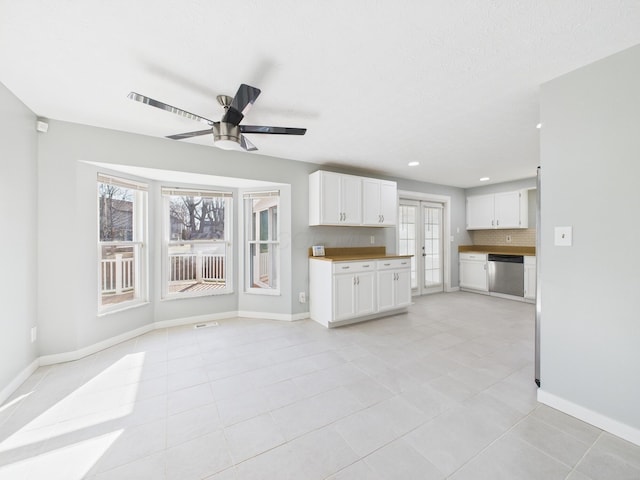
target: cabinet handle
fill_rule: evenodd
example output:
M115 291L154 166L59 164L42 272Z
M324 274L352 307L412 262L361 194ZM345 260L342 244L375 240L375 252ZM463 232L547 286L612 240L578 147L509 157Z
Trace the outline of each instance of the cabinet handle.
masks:
M491 223L492 226L494 226L494 220L492 220Z
M390 266L392 264L388 263L386 263L382 265L386 266Z
M343 266L340 268L344 269L348 269L351 267L349 266Z
M364 265L361 267L365 268L369 268L371 266L369 265Z
M359 277L356 277L356 283L358 286L360 282L359 281Z
M499 220L496 220L496 226L499 226Z
M384 223L384 215L381 215L382 223Z

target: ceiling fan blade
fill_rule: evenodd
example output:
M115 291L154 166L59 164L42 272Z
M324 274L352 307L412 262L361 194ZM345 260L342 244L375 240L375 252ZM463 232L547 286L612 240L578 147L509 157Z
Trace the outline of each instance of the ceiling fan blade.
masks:
M212 134L212 130L210 127L209 129L189 132L167 136L165 137L167 138L176 140L180 140L182 139L205 135Z
M243 149L247 151L257 151L258 149L243 135L241 135L240 140L240 144Z
M238 90L231 103L231 107L245 115L253 104L260 94L261 90L255 87L250 86L245 84L241 84Z
M238 125L260 94L262 90L245 84L241 84L236 94L232 100L221 121L229 123L234 125Z
M305 128L278 127L270 126L241 125L240 125L240 130L242 133L273 134L300 135L304 135L307 129Z
M137 93L135 92L130 92L127 97L132 100L140 102L166 111L194 120L210 125L214 123L213 121L208 119L181 109L153 99Z

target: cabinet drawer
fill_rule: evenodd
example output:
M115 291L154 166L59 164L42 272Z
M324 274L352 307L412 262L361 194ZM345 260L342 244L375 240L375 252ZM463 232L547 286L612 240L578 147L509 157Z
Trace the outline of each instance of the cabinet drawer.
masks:
M411 264L410 258L402 258L398 259L378 260L377 263L377 269L382 270L402 268L409 268Z
M478 261L485 262L487 259L487 254L473 253L461 253L459 254L459 258L462 262L462 260L473 261Z
M369 261L347 262L333 262L332 274L349 273L369 271L375 271L376 267L376 264L374 260Z

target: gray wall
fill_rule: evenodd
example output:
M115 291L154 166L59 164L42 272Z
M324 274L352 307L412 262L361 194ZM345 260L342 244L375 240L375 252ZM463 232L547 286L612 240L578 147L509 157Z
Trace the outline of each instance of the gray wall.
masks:
M39 322L42 333L41 355L71 351L157 321L239 310L270 312L274 314L296 314L308 311L308 305L298 303L298 292L308 292L308 271L307 248L315 243L330 246L370 246L370 236L375 236L375 245L387 245L390 252L395 251L395 228L308 227L308 174L318 169L318 165L250 154L224 151L220 149L51 120L48 134L40 136L39 151L40 198L38 208L40 221L39 250L39 284L42 294L39 303ZM147 305L123 312L97 317L96 206L95 175L99 168L86 162L126 165L274 182L291 186L291 211L290 240L292 253L289 278L283 281L282 296L243 295L239 293L237 268L235 272L236 294L175 300L160 300L159 253L160 213L157 207L159 183L150 182L150 301ZM461 189L400 180L400 188L427 193L447 194L453 197L453 227L464 226L464 195ZM452 265L452 284L457 285L457 247ZM237 244L235 254L242 253Z
M640 228L638 213L640 209L640 94L640 45L543 84L541 91L541 115L542 217L541 270L542 290L541 369L542 392L584 408L635 429L635 442L640 441L640 298L640 262L637 250ZM556 226L573 226L573 247L554 246L554 230Z
M37 194L37 149L36 116L0 83L0 251L2 255L2 273L0 277L0 304L2 308L0 315L0 391L31 363L36 357L36 344L30 343L30 328L36 324L37 281L36 262L37 214L36 204Z

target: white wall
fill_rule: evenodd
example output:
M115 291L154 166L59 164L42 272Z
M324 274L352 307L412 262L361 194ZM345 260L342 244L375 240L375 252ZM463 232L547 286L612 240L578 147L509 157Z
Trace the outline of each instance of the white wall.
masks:
M37 199L37 149L36 116L0 83L0 251L2 256L0 282L0 403L3 389L31 364L36 358L36 344L30 343L30 328L36 325L37 281L36 271Z
M640 197L640 45L565 75L542 86L541 96L542 236L541 250L542 260L541 388L539 399L640 444L640 262L638 254ZM556 226L573 226L573 247L554 246L554 230Z

